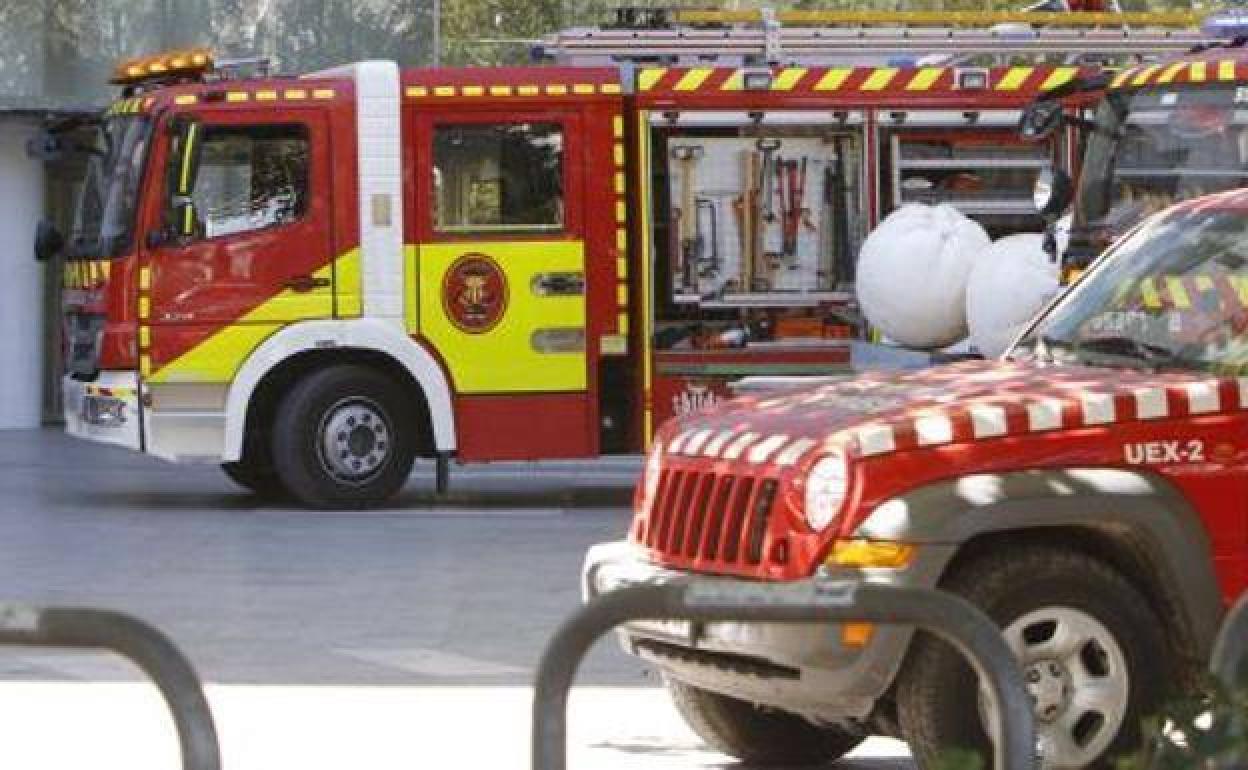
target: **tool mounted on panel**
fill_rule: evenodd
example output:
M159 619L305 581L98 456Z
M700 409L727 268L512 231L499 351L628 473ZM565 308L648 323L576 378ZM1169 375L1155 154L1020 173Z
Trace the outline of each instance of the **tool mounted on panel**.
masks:
M678 145L671 148L671 156L680 163L681 183L681 206L673 209L673 220L678 225L679 239L672 255L675 288L683 291L696 290L697 282L696 274L697 266L705 247L698 225L697 200L695 184L697 162L704 156L704 148L697 145Z

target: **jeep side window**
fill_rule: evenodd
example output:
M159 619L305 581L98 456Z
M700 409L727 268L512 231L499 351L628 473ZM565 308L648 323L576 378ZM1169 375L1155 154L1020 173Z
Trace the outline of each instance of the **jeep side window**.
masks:
M307 128L297 125L213 126L206 124L191 196L196 214L196 231L203 238L213 238L260 230L293 222L301 217L308 208L310 151Z
M551 123L516 123L508 124L441 125L435 128L433 143L433 198L436 203L435 229L443 233L560 231L564 225L563 188L563 133L559 125Z

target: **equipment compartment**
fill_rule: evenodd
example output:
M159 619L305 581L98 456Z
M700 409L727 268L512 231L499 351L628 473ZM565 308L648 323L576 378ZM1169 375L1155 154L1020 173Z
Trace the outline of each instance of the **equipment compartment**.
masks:
M969 133L964 130L955 135L946 130L897 130L890 133L891 198L889 208L894 209L907 203L950 204L982 224L994 238L1018 232L1036 232L1043 229L1043 222L1033 205L1032 190L1036 174L1051 162L1051 145L1025 143L1012 131L1000 130Z

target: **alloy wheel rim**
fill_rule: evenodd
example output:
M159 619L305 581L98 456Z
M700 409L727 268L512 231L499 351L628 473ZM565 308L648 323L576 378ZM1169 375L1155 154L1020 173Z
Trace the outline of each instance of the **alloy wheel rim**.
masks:
M1125 721L1130 695L1129 674L1121 645L1105 625L1088 613L1069 607L1046 607L1024 614L1002 630L1006 641L1020 663L1026 689L1033 705L1039 754L1044 770L1077 770L1094 762L1110 747ZM988 719L990 696L981 683L979 703L981 718L990 734L996 735L996 719Z

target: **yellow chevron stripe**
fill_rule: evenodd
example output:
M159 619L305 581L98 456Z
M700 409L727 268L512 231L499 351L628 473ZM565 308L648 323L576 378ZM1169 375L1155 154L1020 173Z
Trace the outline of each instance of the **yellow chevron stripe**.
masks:
M1019 66L1010 68L1006 75L997 83L996 90L1001 91L1016 91L1021 88L1034 71L1034 67Z
M1187 309L1191 307L1191 300L1189 295L1180 278L1173 276L1167 276L1166 282L1169 293L1176 307L1183 309Z
M1198 61L1191 64L1189 72L1189 82L1200 83L1205 82L1207 78L1207 63L1203 61Z
M656 85L667 72L666 68L652 68L641 70L638 75L638 91L650 91Z
M698 90L705 82L709 78L713 71L711 68L692 68L679 79L674 87L675 91L685 92Z
M816 84L814 88L815 91L834 91L840 89L852 73L854 71L849 68L832 68L825 73Z
M1160 309L1162 306L1162 301L1157 291L1150 278L1141 279L1140 286L1141 297L1146 308L1151 309Z
M1159 84L1167 84L1173 82L1182 71L1188 66L1186 62L1177 62L1167 66L1155 81Z
M1041 85L1041 90L1046 91L1052 90L1069 82L1075 77L1078 72L1078 67L1057 67Z
M861 87L861 91L880 91L887 88L899 71L897 68L878 68L867 78Z
M1117 89L1123 87L1136 72L1138 68L1131 68L1120 72L1119 72L1110 83L1110 89Z
M910 91L928 91L939 79L944 72L944 68L936 67L920 68L904 89Z
M1133 86L1139 86L1147 84L1150 80L1160 69L1160 65L1153 64L1143 68L1131 81Z
M1232 60L1221 60L1218 66L1218 79L1224 81L1234 81L1236 78L1236 62Z
M744 87L744 71L739 69L733 71L725 81L720 86L720 91L741 91Z
M806 73L808 69L797 67L784 68L779 74L774 77L771 86L771 90L776 91L791 91Z

